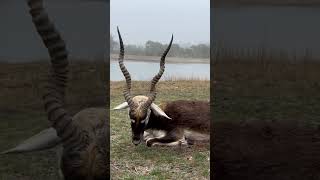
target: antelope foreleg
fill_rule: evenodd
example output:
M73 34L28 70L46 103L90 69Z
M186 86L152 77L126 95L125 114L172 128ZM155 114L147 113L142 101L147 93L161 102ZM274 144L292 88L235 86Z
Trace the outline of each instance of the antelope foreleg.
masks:
M183 134L183 130L179 129L175 129L166 133L163 137L159 137L148 139L146 142L147 146L150 147L156 145L171 146L184 145L185 143L184 137Z

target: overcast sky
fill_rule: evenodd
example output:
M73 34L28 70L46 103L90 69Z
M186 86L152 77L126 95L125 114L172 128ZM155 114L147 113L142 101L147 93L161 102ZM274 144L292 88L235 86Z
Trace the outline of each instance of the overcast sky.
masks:
M108 9L106 1L100 0L45 0L44 2L47 12L66 42L68 50L71 56L79 58L88 58L103 57L103 54L106 50L107 41L106 38L109 34L109 30L107 17ZM20 61L24 58L28 59L32 58L37 59L49 56L35 29L33 24L26 4L26 0L0 0L0 20L1 24L0 33L0 61L4 59L11 59Z
M148 40L158 41L164 43L168 43L173 32L174 36L174 43L190 43L194 44L201 43L209 43L210 39L210 11L209 0L110 0L111 27L110 32L116 36L116 26L119 26L124 39L125 44L138 44L142 45ZM44 2L49 15L66 41L71 56L80 57L90 57L101 56L105 51L107 42L105 37L109 35L109 30L107 16L109 9L105 0L46 0ZM0 30L0 57L17 58L34 58L47 57L48 55L40 39L33 26L25 0L0 0L0 22L2 22Z
M174 35L174 43L210 43L210 4L209 0L110 0L110 7L111 10L110 14L111 18L110 21L111 25L110 30L111 34L116 35L116 27L119 26L125 44L138 44L143 45L147 40L158 41L164 43L169 43L172 32Z

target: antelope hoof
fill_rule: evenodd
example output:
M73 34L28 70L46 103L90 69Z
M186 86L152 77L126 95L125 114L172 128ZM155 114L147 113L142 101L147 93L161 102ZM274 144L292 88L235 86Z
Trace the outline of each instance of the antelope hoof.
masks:
M187 147L189 145L187 141L183 140L179 140L179 146L182 147Z
M195 141L191 139L186 139L187 144L190 145L194 145L195 143Z

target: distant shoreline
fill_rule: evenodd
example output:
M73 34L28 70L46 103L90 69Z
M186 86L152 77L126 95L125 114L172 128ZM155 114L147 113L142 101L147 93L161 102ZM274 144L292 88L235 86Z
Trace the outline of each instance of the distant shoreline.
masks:
M166 57L166 63L178 64L179 63L188 64L195 63L204 64L208 64L210 63L210 59L192 58L171 57ZM151 62L155 63L159 62L160 58L160 56L147 56L129 55L125 55L125 59L126 61L141 62ZM113 61L117 61L119 55L117 54L111 54L110 56L110 60Z

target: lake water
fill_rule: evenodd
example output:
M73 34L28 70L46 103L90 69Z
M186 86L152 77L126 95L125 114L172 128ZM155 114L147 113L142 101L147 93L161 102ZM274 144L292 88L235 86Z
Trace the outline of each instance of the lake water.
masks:
M191 64L166 64L165 66L166 68L161 80L170 79L170 77L187 79L192 78L199 79L210 80L210 64L199 64L193 63ZM128 70L131 75L131 80L146 80L148 81L152 79L155 74L159 72L159 63L149 62L128 62L128 60L125 64ZM125 80L123 75L120 69L117 61L111 61L110 68L110 81L118 81Z
M225 47L232 48L255 48L259 47L272 48L283 48L289 50L303 51L306 47L313 51L313 55L320 56L320 23L318 23L320 18L320 7L314 7L272 6L262 6L254 7L226 7L214 8L211 12L213 15L214 39L215 43L219 43Z

